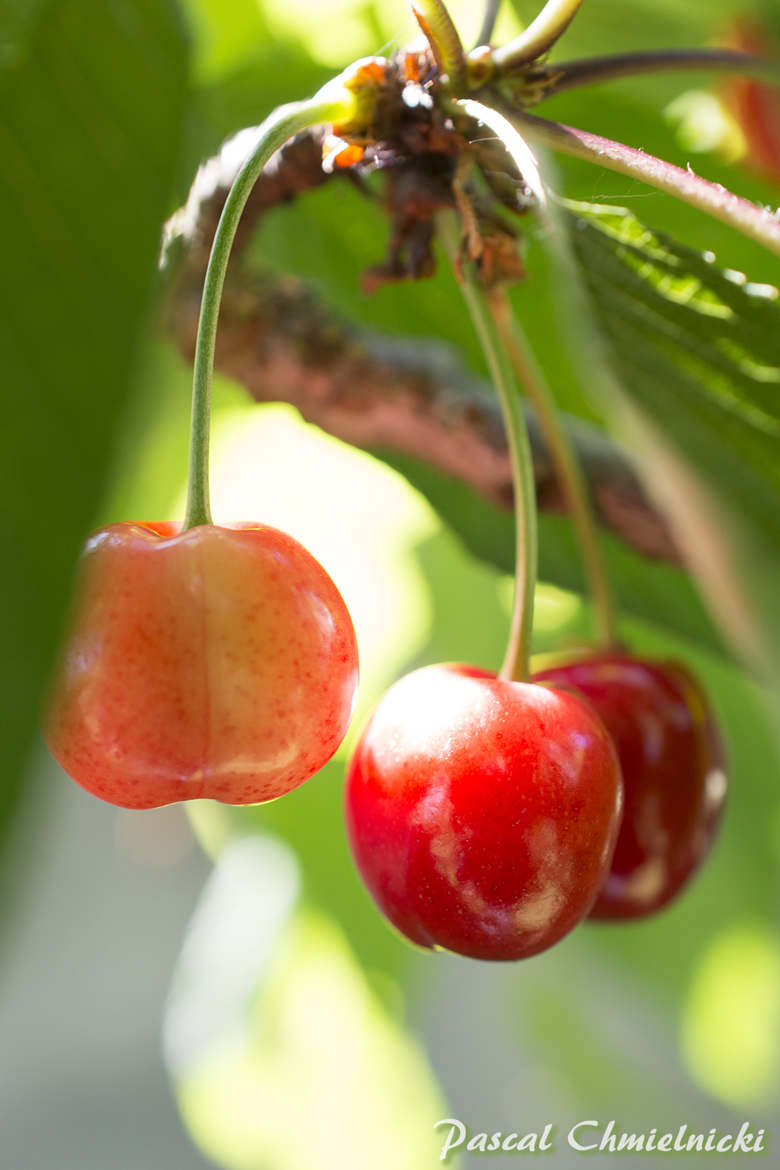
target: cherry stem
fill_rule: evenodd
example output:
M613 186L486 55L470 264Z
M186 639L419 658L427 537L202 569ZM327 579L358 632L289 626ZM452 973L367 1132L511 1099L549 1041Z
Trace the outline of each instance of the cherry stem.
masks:
M414 16L430 45L440 71L448 77L450 88L455 95L463 91L466 81L466 56L458 31L446 6L441 0L412 0L411 5Z
M593 601L599 642L609 649L617 644L615 608L605 564L601 553L596 523L582 470L572 445L560 424L555 401L522 330L513 320L506 292L495 290L484 295L492 320L500 351L507 356L535 409L569 505L569 510L580 541L588 588ZM558 256L561 252L561 234L548 200L547 193L537 160L527 142L501 113L471 98L452 103L453 109L461 110L476 121L488 126L497 135L535 199L537 213L546 230L549 244ZM521 623L520 613L516 611L514 627Z
M264 167L276 150L297 133L322 123L347 121L355 111L356 100L337 77L309 101L286 105L274 111L258 129L258 140L253 150L240 169L227 197L214 237L204 282L195 352L193 382L189 463L188 495L183 530L211 523L209 488L209 451L211 395L217 327L222 292L231 249L240 218L252 188Z
M507 109L507 116L523 134L559 152L564 153L642 181L677 198L722 221L776 253L780 255L780 219L772 212L732 193L720 185L642 151L598 135L549 120Z
M508 643L499 677L519 681L527 681L530 675L530 659L537 566L537 520L535 486L532 457L521 397L510 359L499 334L489 300L472 262L457 266L460 239L452 215L442 215L440 219L441 235L454 263L461 273L460 288L477 334L494 384L500 399L511 461L516 529L516 556L514 600Z
M476 48L487 44L488 46L493 35L500 7L501 0L487 0L485 11L482 24L476 40Z
M557 63L544 69L550 80L544 87L545 98L570 89L642 74L676 69L685 70L720 70L753 76L777 84L780 80L780 68L776 62L729 49L693 49L689 50L664 50L629 53Z
M583 0L548 0L543 9L527 28L519 36L493 52L492 59L496 74L502 76L510 73L547 52L567 28L576 14Z
M580 463L570 438L561 424L556 402L528 341L526 334L513 315L508 296L503 289L495 289L488 297L501 341L509 356L516 374L534 408L565 497L581 548L588 590L593 603L598 642L605 650L618 646L615 604L602 552L593 507Z

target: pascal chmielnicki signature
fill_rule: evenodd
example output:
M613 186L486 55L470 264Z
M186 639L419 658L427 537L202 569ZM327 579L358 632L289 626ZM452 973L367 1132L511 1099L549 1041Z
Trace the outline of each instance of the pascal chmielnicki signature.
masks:
M691 1131L689 1124L682 1123L676 1131L659 1132L656 1126L643 1133L628 1133L620 1130L615 1119L605 1123L595 1120L583 1120L574 1124L566 1135L566 1144L574 1151L584 1153L599 1151L605 1153L641 1152L700 1153L761 1153L767 1150L765 1129L752 1130L749 1122L744 1122L736 1133L723 1132L713 1127L706 1133ZM456 1151L479 1153L543 1153L556 1149L556 1126L548 1122L542 1129L524 1134L496 1132L492 1133L471 1131L465 1123L458 1119L448 1118L435 1123L434 1129L442 1130L441 1162Z

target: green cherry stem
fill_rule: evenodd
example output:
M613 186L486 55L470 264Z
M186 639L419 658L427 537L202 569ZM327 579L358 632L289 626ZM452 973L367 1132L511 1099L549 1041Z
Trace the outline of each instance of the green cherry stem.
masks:
M571 89L649 73L671 70L707 70L728 72L761 79L776 85L780 82L780 67L777 62L738 51L726 49L685 49L644 51L562 62L546 67L544 71L549 81L544 82L544 99Z
M476 41L477 47L489 44L494 33L495 27L499 13L501 0L487 0L482 23Z
M548 0L541 12L519 36L493 52L492 60L495 71L498 75L505 75L545 54L571 23L583 0Z
M348 121L356 112L358 103L354 94L338 78L326 85L312 100L286 105L274 111L258 129L258 142L242 166L229 192L215 233L205 277L195 351L190 440L188 495L183 529L211 523L209 492L209 447L211 394L217 326L222 292L231 249L240 218L250 193L263 168L276 150L297 133L322 123Z
M521 328L513 319L508 299L504 292L492 292L487 299L501 345L535 409L569 506L569 511L580 543L588 588L593 603L599 641L606 648L617 646L616 610L600 546L595 519L579 461L569 440L559 422L555 400ZM560 232L535 155L526 141L499 111L471 99L457 101L452 105L492 130L503 144L536 201L536 212L545 229L548 245L556 254L560 252Z
M503 289L490 293L489 301L501 341L509 356L516 374L536 412L555 469L559 478L581 549L588 590L593 603L598 643L606 650L619 645L614 599L600 543L594 512L580 462L569 437L561 424L554 396L540 368L524 331L513 315L507 294Z
M443 0L411 0L411 8L416 20L429 43L440 70L447 75L451 91L457 95L463 90L466 80L466 56L458 31Z
M530 676L529 668L537 567L537 519L535 485L531 450L519 391L509 356L502 342L488 297L471 262L462 266L461 290L501 403L511 461L516 527L516 563L514 602L508 642L500 677L517 681L527 681ZM448 214L440 217L441 236L452 259L457 259L459 240L454 218Z

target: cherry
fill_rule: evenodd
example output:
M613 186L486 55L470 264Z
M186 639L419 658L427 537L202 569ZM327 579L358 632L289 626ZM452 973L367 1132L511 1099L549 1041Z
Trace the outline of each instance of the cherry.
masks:
M291 536L265 525L199 526L182 531L171 523L117 523L93 534L82 555L75 609L47 711L46 738L54 756L75 781L102 799L127 808L152 808L180 800L207 797L231 804L270 801L299 785L324 765L341 743L352 712L358 673L356 640L350 617L338 590L319 563Z
M576 688L592 705L613 737L620 760L625 790L625 812L610 870L590 916L608 919L640 918L655 912L672 900L697 870L710 848L718 824L727 789L723 749L707 699L695 678L681 664L637 659L621 652L607 652L542 671L534 679Z
M468 666L448 664L425 667L402 678L384 696L365 729L352 758L345 785L347 830L356 865L379 908L408 939L426 948L440 947L478 959L517 959L532 955L556 943L587 914L608 871L620 819L622 792L618 761L610 738L590 708L577 695L545 686L501 680L491 673Z

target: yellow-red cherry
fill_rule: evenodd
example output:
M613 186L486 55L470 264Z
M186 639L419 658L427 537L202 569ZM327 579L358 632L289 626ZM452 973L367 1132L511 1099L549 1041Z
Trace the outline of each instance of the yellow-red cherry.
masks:
M576 688L592 705L612 736L620 759L625 791L625 811L611 867L591 913L593 917L607 919L637 919L654 913L674 899L702 864L712 845L727 792L724 749L708 699L695 677L679 663L638 658L622 652L604 652L541 671L534 678L557 685Z
M79 567L75 602L65 644L52 686L44 731L53 755L76 782L104 800L128 808L148 808L205 796L230 804L265 802L291 791L320 769L339 747L351 717L358 677L357 643L349 613L334 583L319 563L291 536L265 525L197 526L183 531L171 523L115 523L95 533L86 544Z
M618 762L611 739L591 708L574 694L549 687L502 680L475 667L447 664L425 667L400 679L381 700L355 749L347 775L345 806L348 836L357 868L379 908L399 931L421 947L445 949L479 959L508 960L532 956L557 942L587 915L609 869L621 815L622 787Z

